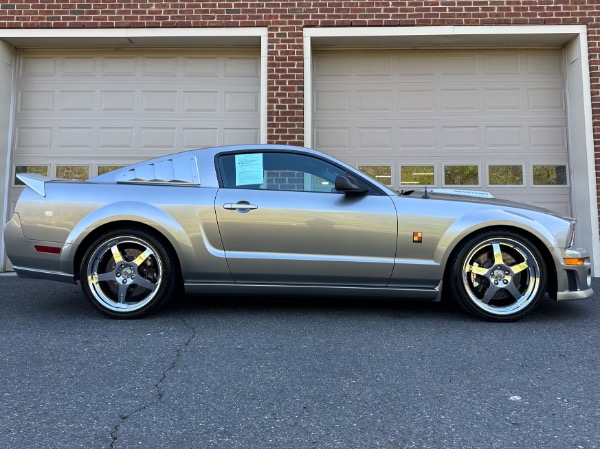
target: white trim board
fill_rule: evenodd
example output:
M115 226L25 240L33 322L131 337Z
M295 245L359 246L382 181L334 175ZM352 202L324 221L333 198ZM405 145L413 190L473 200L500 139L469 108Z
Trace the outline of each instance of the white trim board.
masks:
M267 36L268 28L256 27L258 28L172 28L166 29L158 28L76 29L40 29L24 30L8 29L0 30L0 39L16 48L129 48L208 47L212 48L227 47L260 47L261 38Z

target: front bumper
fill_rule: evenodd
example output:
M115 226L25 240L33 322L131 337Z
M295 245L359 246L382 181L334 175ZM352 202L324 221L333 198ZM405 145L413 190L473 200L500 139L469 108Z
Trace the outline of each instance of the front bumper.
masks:
M554 295L550 294L552 298L558 301L576 300L589 298L593 295L593 291L591 287L592 276L590 256L587 250L581 249L563 249L557 262L557 290ZM577 259L584 259L583 265L568 265L563 261L568 258Z

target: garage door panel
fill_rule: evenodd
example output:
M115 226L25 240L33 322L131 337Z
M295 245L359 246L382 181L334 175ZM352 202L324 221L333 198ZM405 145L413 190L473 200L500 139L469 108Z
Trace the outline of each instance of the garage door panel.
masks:
M548 124L544 126L533 126L529 128L529 146L532 151L542 151L546 154L552 153L558 155L564 155L564 151L567 143L566 134L566 130L565 126Z
M91 154L92 147L94 140L94 127L67 127L59 126L54 133L56 142L53 143L53 148L57 150L56 153L63 154L76 154L80 152Z
M562 56L560 52L534 52L532 51L527 54L527 74L538 74L546 76L551 74L560 75L562 76L563 72Z
M36 77L53 77L56 73L56 59L51 56L26 56L22 61L21 68L19 72L21 78Z
M400 112L407 112L412 115L413 111L424 111L433 112L436 107L436 93L434 89L419 88L407 90L398 90L398 94L396 103L398 106Z
M97 142L100 149L107 150L127 150L134 151L135 146L134 142L135 132L135 128L133 127L119 126L121 127L98 127L98 138ZM121 151L113 153L119 155Z
M478 71L478 61L477 54L473 52L448 52L442 55L438 61L441 61L441 75L475 75Z
M32 89L30 90L23 90L19 92L18 99L18 104L17 111L23 113L46 113L54 111L54 99L55 95L53 90L36 90Z
M102 167L123 166L148 158L183 150L218 145L259 142L259 123L260 59L258 50L188 50L169 49L165 50L102 50L70 51L26 50L19 53L15 134L13 141L10 198L14 202L23 187L13 185L16 167L55 176L61 173L67 176L88 174L94 177Z
M353 141L351 137L351 131L350 127L330 127L326 125L322 126L316 124L315 135L315 139L316 147L323 151L333 154L339 154L336 152L340 150L347 151L355 146L352 145Z
M484 99L484 104L483 106L486 113L501 112L505 112L509 111L512 113L516 111L520 111L522 109L523 99L522 89L511 87L497 87L495 88L485 88L483 93Z
M414 52L406 52L400 55L399 54L398 74L401 76L435 76L436 57L430 52L420 52L416 51Z
M528 89L528 105L530 110L549 111L557 111L563 115L565 109L564 98L565 97L563 89L547 87L549 88L532 88Z
M20 148L29 152L43 154L51 149L52 139L52 128L45 126L18 126L16 129L16 145Z
M525 131L523 127L519 126L486 126L484 130L484 145L487 150L500 150L505 151L516 150L520 151L524 150L526 146L525 137Z
M480 128L473 126L459 126L445 126L441 127L440 137L441 143L441 149L450 154L457 154L462 153L467 155L472 154L482 147L482 143L480 137Z
M524 56L522 53L512 52L494 52L494 54L485 54L483 57L483 72L488 75L496 75L500 74L507 75L517 75L520 73L520 69Z
M215 126L214 128L205 128L201 129L195 128L184 128L182 131L182 143L181 145L183 149L192 149L206 147L217 146L219 143L219 128Z
M422 126L408 126L406 127L399 128L399 147L407 151L412 150L425 150L432 153L436 148L436 136L437 134L434 127Z
M245 144L249 142L257 142L259 137L258 130L255 128L240 129L242 128L234 127L236 128L227 128L223 129L222 145L236 145Z
M178 92L175 90L148 90L148 89L141 92L141 112L150 112L173 113L177 112L178 106Z
M58 103L57 113L69 114L74 113L80 114L84 112L92 113L93 112L97 103L96 98L96 93L92 90L65 90L58 92Z
M61 61L62 65L61 72L63 76L90 77L96 76L97 68L96 70L97 58L90 56L64 56Z
M442 89L440 93L440 107L441 111L477 111L479 108L479 97L477 89L453 88L448 88L446 89Z
M185 90L183 93L183 112L188 113L206 113L213 114L218 111L219 97L219 93L216 91L201 90L203 91L193 90Z
M226 91L224 94L224 110L228 113L236 113L243 112L241 113L251 112L258 113L259 105L259 97L257 92L235 91Z
M391 180L399 187L401 167L406 166L432 166L435 170L434 180L437 186L444 186L444 171L446 166L477 165L476 176L467 184L484 188L499 196L537 204L547 203L560 213L570 210L570 191L567 183L546 186L534 184L532 167L547 164L560 166L561 172L568 169L562 54L560 50L513 49L491 50L418 50L318 51L315 56L314 105L314 145L356 166L362 164L383 164L392 172ZM510 167L521 166L522 186L495 185L503 178L496 176L492 185L488 180L487 163Z
M389 152L392 151L394 144L394 127L381 127L377 128L373 127L368 127L364 128L360 127L356 129L357 137L357 149L361 151L385 151Z
M244 77L248 77L253 78L259 76L260 67L258 58L242 57L232 57L225 60L224 71L224 75L227 77L233 77L237 78Z

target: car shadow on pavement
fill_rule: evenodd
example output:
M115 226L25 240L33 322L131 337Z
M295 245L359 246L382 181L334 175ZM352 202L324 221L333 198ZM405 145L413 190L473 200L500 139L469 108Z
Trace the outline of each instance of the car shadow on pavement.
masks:
M396 319L440 319L464 322L481 321L470 316L453 304L419 300L365 297L278 295L213 295L209 296L195 295L184 295L177 298L164 308L147 318L198 316L213 314L219 315L258 314L268 313L295 316L299 315L310 316L328 315L353 316L364 314L387 316L392 316ZM90 307L77 285L53 283L43 281L19 279L15 276L0 278L0 306L3 314L15 316L22 314L69 318L77 317L104 318ZM599 305L596 295L590 299L568 302L556 302L546 297L535 311L521 321L539 321L543 322L597 319ZM600 280L594 279L596 291L600 289Z
M371 298L317 297L303 298L295 296L268 296L250 295L244 296L228 295L204 297L200 295L189 295L177 299L158 314L189 315L215 314L260 313L268 312L294 315L296 314L311 315L334 314L344 316L363 314L379 314L402 319L423 319L442 318L455 321L481 321L479 318L472 317L451 302L439 302L407 299ZM583 305L591 300L558 303L546 297L532 314L519 321L561 321L584 318L589 315L589 308Z

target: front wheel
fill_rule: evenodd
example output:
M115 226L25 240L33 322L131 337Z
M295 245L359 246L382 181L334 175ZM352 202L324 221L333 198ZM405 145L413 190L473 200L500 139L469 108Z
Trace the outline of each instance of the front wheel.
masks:
M511 231L491 231L473 237L462 244L450 261L450 269L447 280L451 294L462 308L472 314L485 319L495 321L513 321L521 318L528 314L539 304L545 293L547 281L547 271L543 258L536 246L527 239Z
M176 288L176 275L171 252L160 240L148 233L135 229L114 230L95 241L85 253L80 270L80 278L83 291L86 297L97 310L106 315L115 318L137 318L156 310L168 302Z

